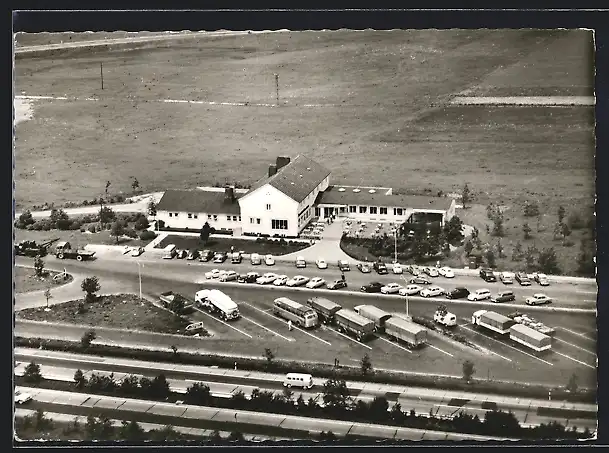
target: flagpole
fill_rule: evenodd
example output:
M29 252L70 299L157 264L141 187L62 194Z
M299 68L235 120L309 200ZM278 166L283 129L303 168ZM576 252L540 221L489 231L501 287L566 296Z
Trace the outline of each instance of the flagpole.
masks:
M139 286L139 294L140 302L142 299L142 290L141 271L141 265L140 261L137 261L138 267Z

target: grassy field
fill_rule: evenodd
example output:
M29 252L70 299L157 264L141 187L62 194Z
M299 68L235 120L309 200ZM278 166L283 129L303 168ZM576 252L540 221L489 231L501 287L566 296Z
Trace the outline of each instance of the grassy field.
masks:
M211 238L205 246L198 237L193 237L173 235L168 235L155 246L155 248L161 249L170 244L174 244L179 249L191 250L195 249L200 250L208 249L220 252L228 252L233 245L235 251L242 251L245 253L258 253L261 255L271 254L277 256L293 253L308 247L308 244L302 244L281 246L277 243L259 243L254 240L248 240L228 238Z
M103 296L93 303L85 303L86 313L78 313L78 306L81 300L76 300L54 305L51 311L47 312L42 308L32 308L19 311L16 316L23 319L30 320L89 325L91 326L110 327L133 330L140 330L173 334L189 325L187 321L165 310L156 307L147 301L140 301L138 296L127 294Z
M68 279L60 282L53 280L53 277L59 273L55 272L49 271L42 277L37 277L33 268L27 268L18 266L14 266L14 277L15 293L22 293L43 290L49 288L51 289L61 285L66 284L72 281L73 277L68 274Z

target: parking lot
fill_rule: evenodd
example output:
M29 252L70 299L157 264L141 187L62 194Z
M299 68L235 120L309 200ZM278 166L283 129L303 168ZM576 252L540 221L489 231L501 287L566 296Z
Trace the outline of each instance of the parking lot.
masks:
M348 237L363 238L370 238L381 237L385 234L391 237L394 235L395 228L399 227L399 223L392 223L370 222L348 219L336 220L341 221L343 225L343 231Z

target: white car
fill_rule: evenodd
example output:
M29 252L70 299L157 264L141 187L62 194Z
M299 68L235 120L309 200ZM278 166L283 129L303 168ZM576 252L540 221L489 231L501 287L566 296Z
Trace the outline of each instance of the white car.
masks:
M265 256L265 263L267 266L271 266L275 264L275 261L272 255L269 254Z
M535 281L541 286L549 286L549 282L547 277L548 276L542 273L537 273L535 274L534 275L534 281Z
M491 297L491 293L489 289L479 289L467 295L467 299L470 301L478 301L488 299L492 298Z
M422 286L413 284L410 284L405 287L399 290L399 294L403 296L418 295L423 288Z
M131 256L133 257L137 257L143 254L144 252L144 247L140 247L142 246L135 248L131 251Z
M281 286L286 284L289 278L287 275L280 275L273 281L273 285L277 286Z
M399 293L399 290L403 288L401 284L395 283L390 283L386 285L381 287L380 292L383 294L392 294Z
M403 273L403 269L401 265L398 263L393 263L392 266L392 270L394 274L401 274Z
M265 273L255 281L257 282L255 283L263 285L265 284L272 283L279 277L277 274L273 273Z
M219 281L225 282L230 281L234 281L238 279L239 275L236 271L232 270L228 270L230 271L226 271L219 277Z
M32 400L32 396L30 394L23 392L19 390L15 390L15 396L14 400L16 404L24 404L29 402Z
M307 282L305 286L308 288L312 289L314 288L318 288L324 285L325 284L325 280L323 278L319 277L315 277L311 279L311 280Z
M328 266L326 262L323 258L320 258L315 261L316 265L319 269L327 269Z
M301 275L297 275L290 279L286 282L286 286L291 287L295 287L300 286L307 283L309 280L309 278Z
M439 274L444 277L447 278L454 278L454 273L450 267L445 266L438 269Z
M213 279L220 278L218 277L224 272L218 269L214 269L205 273L205 278L208 279Z
M420 295L423 297L435 297L443 295L445 293L444 289L438 286L430 286L432 287L425 288L420 291Z
M537 293L530 297L526 298L525 303L528 305L539 305L552 303L552 299L546 295L541 293Z
M514 276L512 273L508 272L501 272L499 276L500 281L504 284L513 284L513 280Z

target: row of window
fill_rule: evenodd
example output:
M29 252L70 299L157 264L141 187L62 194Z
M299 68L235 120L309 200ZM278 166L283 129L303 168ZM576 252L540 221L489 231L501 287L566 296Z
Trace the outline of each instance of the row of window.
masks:
M238 216L234 215L232 216L226 216L226 220L229 221L236 221L240 222L241 220L241 216ZM207 220L212 220L217 221L218 219L218 215L216 215L208 214L207 218L209 219ZM187 213L188 219L198 219L198 214ZM169 217L173 217L177 218L179 215L179 213L174 213L170 212L168 213Z
M369 213L374 214L387 215L387 207L370 207ZM405 209L401 208L393 208L393 215L399 216L404 215ZM368 206L359 206L359 214L366 214ZM349 213L357 213L357 206L349 206Z

